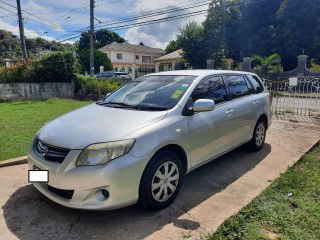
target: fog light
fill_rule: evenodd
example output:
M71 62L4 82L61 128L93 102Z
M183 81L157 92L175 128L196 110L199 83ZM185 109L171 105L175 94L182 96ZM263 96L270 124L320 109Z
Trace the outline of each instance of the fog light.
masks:
M109 192L106 190L104 189L101 191L103 195L107 200L109 197Z

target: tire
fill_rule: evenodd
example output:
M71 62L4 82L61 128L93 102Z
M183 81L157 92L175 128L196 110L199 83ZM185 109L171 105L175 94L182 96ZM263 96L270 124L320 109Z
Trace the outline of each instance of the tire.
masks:
M184 173L181 161L178 155L174 152L168 150L164 150L155 154L150 161L147 166L142 177L139 190L139 204L148 209L153 210L159 210L164 208L170 205L173 201L177 195L180 189Z
M259 151L263 146L265 141L266 133L266 123L263 119L259 119L255 126L252 138L248 144L249 149L253 151Z

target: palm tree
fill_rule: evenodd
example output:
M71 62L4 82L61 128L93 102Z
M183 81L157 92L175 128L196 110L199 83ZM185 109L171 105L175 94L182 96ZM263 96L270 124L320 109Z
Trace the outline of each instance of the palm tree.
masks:
M255 73L261 77L264 78L268 77L270 74L275 73L279 76L279 75L283 70L282 64L281 63L281 59L279 55L277 54L273 54L267 57L265 57L265 58L259 55L255 55L253 56L253 60L257 61L259 63L251 70Z

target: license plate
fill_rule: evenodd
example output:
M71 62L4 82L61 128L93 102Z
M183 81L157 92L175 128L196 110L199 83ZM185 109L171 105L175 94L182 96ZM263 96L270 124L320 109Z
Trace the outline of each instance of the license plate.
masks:
M38 167L34 165L33 166L33 170L37 171L41 171L43 170ZM46 182L40 182L40 184L41 184L46 188L48 188L48 183Z

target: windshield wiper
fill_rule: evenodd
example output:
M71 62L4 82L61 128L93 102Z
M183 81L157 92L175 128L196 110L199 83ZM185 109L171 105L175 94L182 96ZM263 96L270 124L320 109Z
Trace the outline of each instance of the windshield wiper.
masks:
M167 107L159 106L140 105L132 105L121 102L103 102L101 103L97 103L97 104L105 106L106 105L112 105L112 107L117 108L129 108L141 110L154 111L164 111L169 109Z
M122 102L104 102L100 103L96 103L102 106L111 105L111 107L116 108L131 108L135 109L138 108L134 105L127 104Z
M140 105L135 106L138 107L136 108L140 110L155 111L164 111L169 109L166 107L160 106L156 106Z

